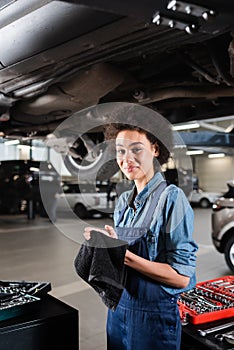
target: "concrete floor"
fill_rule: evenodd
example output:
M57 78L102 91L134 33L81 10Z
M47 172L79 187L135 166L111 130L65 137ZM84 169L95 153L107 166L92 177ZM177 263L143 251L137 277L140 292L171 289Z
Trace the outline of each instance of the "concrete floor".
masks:
M1 280L49 281L52 285L52 290L50 294L79 310L79 319L80 323L79 334L79 350L104 350L106 341L105 338L105 328L106 308L93 290L77 276L73 264L76 255L79 249L82 238L82 233L85 226L96 226L103 227L105 223L112 223L111 219L92 219L85 221L77 220L63 217L59 217L56 226L50 223L47 219L38 217L34 220L28 220L23 216L0 216L0 254ZM210 238L211 226L211 209L199 209L194 209L195 215L195 224L194 237L199 245L197 268L197 281L204 281L209 279L231 274L226 265L223 256L215 251Z

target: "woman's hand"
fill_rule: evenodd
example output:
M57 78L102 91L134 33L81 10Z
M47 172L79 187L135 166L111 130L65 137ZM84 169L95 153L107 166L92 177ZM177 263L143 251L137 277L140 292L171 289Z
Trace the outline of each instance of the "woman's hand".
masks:
M117 234L112 226L108 225L106 225L104 226L107 233L111 238L118 238Z
M117 238L117 235L113 227L109 225L105 225L105 230L103 229L91 227L85 227L84 232L83 234L86 240L89 240L91 237L91 231L97 231L102 233L112 238Z
M134 258L135 255L136 257L136 255L132 253L132 252L127 249L125 254L124 263L126 265L130 265Z

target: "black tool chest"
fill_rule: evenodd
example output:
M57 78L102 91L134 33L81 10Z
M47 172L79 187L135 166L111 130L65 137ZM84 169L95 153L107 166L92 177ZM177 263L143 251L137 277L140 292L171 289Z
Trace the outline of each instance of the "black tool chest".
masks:
M45 350L62 349L79 350L78 317L78 311L72 307L57 299L47 293L51 288L50 284L46 283L30 282L0 281L1 300L0 307L0 350Z

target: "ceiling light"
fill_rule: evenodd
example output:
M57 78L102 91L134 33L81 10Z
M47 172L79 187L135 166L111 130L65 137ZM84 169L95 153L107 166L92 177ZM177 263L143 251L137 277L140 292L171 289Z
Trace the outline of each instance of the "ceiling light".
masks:
M188 123L186 124L182 124L174 125L172 126L172 130L177 131L191 129L199 128L200 126L200 124L198 123Z
M204 154L204 151L202 150L188 150L186 153L186 155L199 155Z
M29 170L31 171L38 172L41 170L38 168L34 167L30 167Z
M233 123L231 124L225 129L225 133L233 133L234 131L234 124Z
M225 154L223 153L216 153L212 154L210 154L209 153L208 158L221 158L225 157Z
M9 145L15 145L20 143L19 140L11 140L7 141L3 144L6 145L8 146Z

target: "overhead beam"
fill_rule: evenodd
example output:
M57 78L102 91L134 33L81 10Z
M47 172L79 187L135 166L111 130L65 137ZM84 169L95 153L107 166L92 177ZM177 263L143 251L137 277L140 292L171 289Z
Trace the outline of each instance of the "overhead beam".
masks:
M144 19L151 19L155 12L158 11L165 10L167 4L166 0L147 0L143 1L129 0L65 0L68 2L76 3L87 7L94 10L98 10L111 13L129 17L134 17Z
M234 148L234 134L226 133L222 132L202 131L197 131L193 132L180 132L179 135L183 141L186 146L193 147L227 147Z

